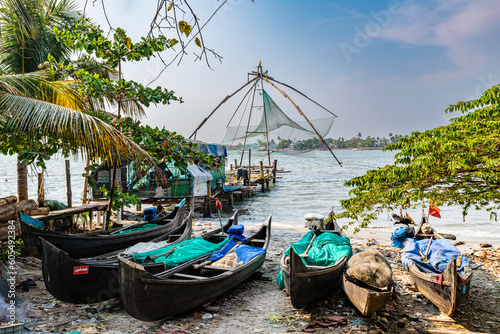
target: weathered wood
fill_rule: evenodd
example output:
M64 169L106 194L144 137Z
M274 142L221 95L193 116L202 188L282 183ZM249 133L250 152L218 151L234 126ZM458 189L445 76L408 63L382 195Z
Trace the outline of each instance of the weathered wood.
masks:
M17 197L15 196L7 196L9 197L1 198L0 199L0 206L17 202Z
M67 190L67 203L68 207L72 208L72 199L71 180L70 165L70 161L65 159L66 182Z
M33 200L24 200L22 201L13 203L0 206L0 220L4 220L17 219L17 213L20 212L24 212L36 209L37 207L37 203Z
M274 160L273 163L272 171L273 175L273 184L277 183L276 182L276 178L277 164L277 160Z
M100 202L102 203L97 203L84 205L71 208L66 208L66 209L49 212L48 214L33 217L37 219L44 221L59 219L64 218L78 214L95 210L98 211L102 211L106 210L107 206L107 202Z
M42 173L38 173L38 177L37 196L37 203L39 207L43 207L44 205L45 200L44 197L44 184L43 171Z
M9 227L10 223L7 221L5 222L0 222L0 241L5 241L8 239L8 235ZM20 236L21 230L21 228L19 222L16 221L14 224L15 228L15 234L16 238Z
M26 214L30 216L46 215L50 213L51 210L50 207L39 207L39 208L32 210L31 210L24 212Z
M129 315L137 319L147 321L154 321L172 317L178 314L189 310L213 300L222 295L247 279L260 269L265 259L265 253L257 256L233 270L215 272L193 266L206 260L210 254L195 258L180 265L161 273L154 273L120 255L118 256L119 266L120 291L121 303ZM248 237L247 242L250 246L267 249L270 241L271 215L264 225L252 236ZM209 242L219 243L227 236L215 235L211 238L203 238ZM264 243L253 242L252 239L265 239ZM190 279L195 276L204 278L200 279Z

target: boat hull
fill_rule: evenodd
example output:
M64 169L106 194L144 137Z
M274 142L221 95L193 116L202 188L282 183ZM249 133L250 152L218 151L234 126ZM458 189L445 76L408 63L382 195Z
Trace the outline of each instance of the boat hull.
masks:
M117 256L120 251L109 253L96 258L86 259L75 259L69 256L69 254L59 249L46 240L41 239L43 255L42 260L42 272L46 288L53 296L62 301L71 303L82 304L89 304L119 297L119 288L118 261ZM166 234L155 241L159 242L165 240L170 240L170 237L175 238L172 243L179 242L190 238L192 229L192 215L190 214L183 224L178 228ZM158 272L163 270L163 264L152 263L147 266L156 267Z
M178 314L189 310L219 297L247 279L261 267L265 259L265 254L254 259L246 265L237 269L230 274L228 273L214 279L208 279L204 281L180 280L176 279L170 280L164 280L158 279L143 270L141 266L125 259L120 259L120 287L122 304L130 315L137 319L145 321L154 321L172 317Z
M343 289L348 298L355 307L364 315L368 315L381 309L387 304L390 303L394 290L393 286L387 291L376 291L367 287L362 286L347 277L344 272L342 283Z
M331 266L325 267L311 267L304 265L300 257L290 247L290 255L282 257L281 263L281 267L283 274L283 282L287 293L290 297L293 307L299 309L324 299L331 297L340 286L340 278L347 260L345 256Z
M207 259L209 255L190 261L170 270L179 273L191 273L174 279L175 274L160 278L145 270L143 266L119 256L120 297L122 305L132 317L145 321L154 321L169 318L204 304L221 296L249 278L261 267L265 260L265 253L257 256L245 264L234 269L218 271L220 269L213 269L195 268L194 264L198 264ZM270 217L265 228L261 228L254 236L248 238L247 244L267 249L270 238ZM264 229L265 233L260 232Z
M47 240L56 247L68 253L71 258L86 258L126 248L140 242L150 241L163 235L180 226L185 216L185 205L176 207L172 213L153 222L161 225L151 229L123 234L118 234L110 235L110 231L101 231L83 235L72 234L68 234L47 230L39 230L21 221L21 225L23 242L26 247L34 247L37 251L36 257L42 258L42 250L40 238Z
M417 289L430 301L444 313L449 316L453 315L460 304L467 299L470 289L470 285L472 278L472 269L468 267L466 269L465 274L462 278L466 282L461 284L459 281L459 275L457 272L457 268L456 259L453 260L446 268L443 274L441 284L437 283L436 274L429 274L422 272L412 261L408 266L408 271L413 282Z

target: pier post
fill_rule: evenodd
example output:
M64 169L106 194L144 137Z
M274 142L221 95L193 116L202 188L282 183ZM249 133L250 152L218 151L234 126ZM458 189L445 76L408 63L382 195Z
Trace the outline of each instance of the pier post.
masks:
M261 181L261 191L264 192L265 190L265 179L264 170L263 161L261 160L259 164L259 173L260 173L259 177Z
M275 159L273 162L273 172L272 170L273 176L273 184L277 183L276 182L277 165L277 160Z
M248 185L251 185L251 168L252 170L251 165L251 150L250 147L248 150L249 158L248 164L249 162L248 169Z

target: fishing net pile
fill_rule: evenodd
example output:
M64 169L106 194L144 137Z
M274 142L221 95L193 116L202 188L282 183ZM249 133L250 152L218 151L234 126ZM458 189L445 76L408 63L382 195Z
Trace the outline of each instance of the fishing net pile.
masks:
M392 270L388 261L382 254L380 254L376 248L372 246L367 248L367 249L352 256L347 265L346 275L370 286L381 289L385 288L391 285L393 281L393 277Z

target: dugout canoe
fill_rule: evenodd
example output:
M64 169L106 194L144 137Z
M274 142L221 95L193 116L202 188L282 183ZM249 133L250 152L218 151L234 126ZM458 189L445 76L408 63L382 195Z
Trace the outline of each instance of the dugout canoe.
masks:
M116 234L130 229L140 228L149 222L140 222L118 229L105 230L79 234L68 234L50 230L46 228L39 229L21 219L20 220L21 224L22 236L25 247L35 247L37 252L36 257L42 257L42 252L40 238L43 238L56 247L68 253L71 258L86 258L126 248L139 242L150 241L168 233L181 225L185 217L186 200L184 198L170 213L151 222L160 226L153 228L140 231L121 234Z
M471 266L465 266L463 275L458 274L457 268L461 265L463 254L459 253L457 258L455 258L447 265L445 270L442 275L436 274L430 274L423 271L413 262L408 263L407 269L416 288L430 301L448 316L452 316L455 312L458 306L464 302L468 297L473 274ZM424 216L421 221L415 233L416 239L429 239L432 237L436 240L443 239L433 228L431 233L422 233L422 226L428 219Z
M199 257L164 272L153 272L148 268L123 257L119 256L120 297L122 305L132 317L145 321L154 321L169 318L208 302L224 294L253 275L262 265L265 259L265 253L257 256L248 262L234 269L220 268L207 265L200 266L211 254ZM267 250L271 235L271 215L257 232L247 239L246 244ZM227 236L215 235L205 239L212 242L220 242Z
M343 274L342 283L343 289L348 298L355 307L364 315L368 315L381 309L386 305L390 303L394 290L394 284L392 284L386 289L379 289L366 284L348 276L344 272Z
M292 247L289 248L289 256L283 255L280 262L280 266L283 274L283 282L287 293L290 297L291 301L293 307L299 309L331 296L340 288L340 280L346 263L348 259L345 255L330 266L315 266L305 265L299 255L295 253ZM333 222L333 230L320 230L319 233L333 233L340 236L345 237L345 233L342 232L336 222Z
M41 239L42 249L43 254L42 259L42 271L46 289L56 298L65 302L80 304L88 304L102 301L113 298L119 298L118 271L118 254L122 253L125 249L120 250L85 259L76 259L71 257L65 252L44 239ZM192 210L181 226L152 241L153 242L166 242L166 246L191 238L192 228L192 220L193 212ZM152 263L151 266L156 265L161 267L162 264Z

